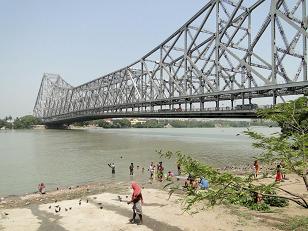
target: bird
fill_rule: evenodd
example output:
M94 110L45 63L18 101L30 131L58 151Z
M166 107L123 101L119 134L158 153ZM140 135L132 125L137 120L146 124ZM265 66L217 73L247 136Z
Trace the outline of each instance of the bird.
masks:
M58 205L54 206L57 208L60 206Z
M87 198L86 203L88 203L88 199Z
M49 209L51 209L51 205L50 204Z
M73 209L71 208L73 207L69 207L69 210Z
M53 201L56 203L57 203L57 200Z
M4 215L7 215L5 216L10 215L6 212L4 212Z
M103 209L103 206L100 206L100 209Z
M57 213L60 212L61 208L62 207L58 207L56 208L55 209L56 214Z
M122 200L121 196L118 196L119 201L122 202Z
M239 134L239 133L235 135L237 136L241 135Z
M65 211L68 211L67 207L66 209L65 207Z
M81 200L79 200L79 205L81 205Z

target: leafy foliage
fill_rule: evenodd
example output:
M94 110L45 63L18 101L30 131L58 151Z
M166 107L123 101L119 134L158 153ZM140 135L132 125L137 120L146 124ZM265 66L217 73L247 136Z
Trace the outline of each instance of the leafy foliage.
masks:
M304 231L308 230L308 217L304 216L298 216L289 219L283 224L278 225L278 228L282 230L291 231Z
M257 185L253 183L253 177L249 175L249 176L240 177L228 172L222 172L208 165L202 163L194 159L187 155L185 155L180 152L175 152L175 153L168 151L164 153L160 150L159 154L163 157L170 158L175 155L179 164L180 164L183 173L196 178L204 177L209 181L210 185L209 190L196 190L191 187L187 188L185 200L185 210L190 210L192 206L198 203L203 202L207 203L208 206L213 206L217 204L225 203L238 204L253 209L267 211L270 209L270 205L269 200L261 202L256 201L259 195L266 195L270 196L276 194L276 184L268 184L270 185L261 184ZM165 187L170 187L170 194L178 190L182 190L180 185L175 183L175 184L170 183Z
M19 118L17 117L14 122L14 129L30 129L33 125L37 125L41 124L41 120L31 115L27 115Z
M268 136L249 130L244 132L254 140L253 146L263 150L262 155L257 158L264 162L270 164L280 163L282 161L285 169L298 175L303 177L305 183L308 191L308 184L306 176L308 169L308 100L306 97L302 97L294 101L290 101L286 103L276 105L274 108L262 110L258 111L259 116L276 122L282 127L282 133L271 135L273 136Z

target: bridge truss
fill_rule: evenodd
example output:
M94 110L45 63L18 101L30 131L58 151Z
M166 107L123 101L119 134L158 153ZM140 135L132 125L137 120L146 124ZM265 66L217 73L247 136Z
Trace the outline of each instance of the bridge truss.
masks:
M44 73L34 109L34 115L40 118L47 124L68 123L76 121L100 118L134 116L143 117L161 117L170 116L187 117L194 115L198 117L210 117L222 115L232 115L229 117L240 117L251 116L251 112L221 112L220 102L225 101L230 102L229 110L234 109L234 100L240 100L244 105L245 99L250 105L253 98L272 97L274 105L278 96L306 94L308 90L307 71L307 9L306 0L209 0L203 8L198 12L179 29L158 46L137 61L121 69L76 87L71 86L58 75ZM207 102L215 102L215 113L209 112ZM181 109L175 112L173 108Z

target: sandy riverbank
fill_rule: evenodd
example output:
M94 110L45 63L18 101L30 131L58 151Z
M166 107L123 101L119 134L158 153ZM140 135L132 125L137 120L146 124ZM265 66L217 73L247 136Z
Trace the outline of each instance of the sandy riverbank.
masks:
M276 225L280 223L285 222L287 217L292 217L297 215L308 216L308 210L291 203L288 207L284 208L274 209L274 213L260 213L242 208L231 206L217 206L213 208L208 208L193 215L183 212L180 201L181 195L174 195L168 201L168 192L161 189L164 184L156 183L152 184L146 183L142 184L145 203L143 207L144 217L144 225L140 226L133 224L129 224L128 219L132 216L131 206L125 202L130 196L129 182L121 182L110 184L94 184L75 187L71 189L61 189L57 191L49 192L45 195L33 194L12 198L6 198L4 203L0 202L0 230L25 230L29 231L36 230L44 231L59 230L127 230L166 230L170 231L189 230L279 230ZM299 177L291 176L289 180L282 183L283 187L286 187L291 190L295 189L299 193L307 199L308 195L302 182ZM118 196L122 196L123 202L119 201ZM61 207L60 213L55 211Z

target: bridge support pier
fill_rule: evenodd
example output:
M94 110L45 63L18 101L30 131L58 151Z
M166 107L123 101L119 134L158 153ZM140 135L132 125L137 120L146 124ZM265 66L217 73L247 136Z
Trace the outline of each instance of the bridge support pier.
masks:
M204 109L204 97L200 97L200 111L203 111Z
M63 129L61 130L65 129L68 129L69 127L69 125L65 124L45 124L46 129Z
M217 96L215 103L216 101L216 108L218 111L219 107L219 96Z
M276 105L277 103L277 92L275 91L273 91L273 105Z

